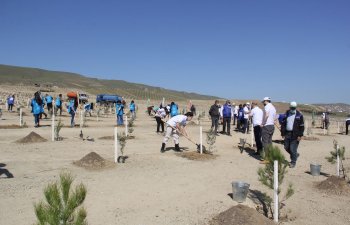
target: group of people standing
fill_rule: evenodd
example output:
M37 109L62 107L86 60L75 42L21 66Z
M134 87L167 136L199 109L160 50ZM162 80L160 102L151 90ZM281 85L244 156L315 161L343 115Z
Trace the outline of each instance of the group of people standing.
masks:
M120 126L124 125L124 110L126 103L127 102L123 99L124 100L118 100L116 104L116 113L117 121L116 121L118 126ZM133 121L136 117L136 105L134 101L133 99L129 105L129 110L131 114L131 118Z
M237 131L245 133L249 133L249 121L252 122L257 151L255 154L260 155L263 160L267 150L272 143L272 139L275 129L275 122L278 118L275 107L272 105L270 97L265 97L262 101L264 108L260 109L258 103L254 102L250 105L249 102L238 107L232 106L230 101L228 99L223 106L220 106L218 99L210 108L209 113L211 117L213 132L218 135L218 129L219 121L222 121L223 129L221 133L231 136L231 130L230 126L232 118L234 122L234 125L237 119ZM281 135L284 139L284 148L290 155L291 160L290 165L291 168L295 167L297 159L299 155L297 152L298 146L304 131L304 119L302 114L297 109L297 102L291 102L289 110L284 114L286 115L281 122L281 128L280 126Z

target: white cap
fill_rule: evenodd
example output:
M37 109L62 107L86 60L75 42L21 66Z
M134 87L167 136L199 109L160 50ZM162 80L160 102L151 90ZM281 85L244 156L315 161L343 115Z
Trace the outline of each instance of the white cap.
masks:
M290 102L290 107L296 108L297 107L297 103L295 101L291 101L293 102Z
M245 104L250 105L250 103L248 102Z
M271 101L271 98L269 97L264 97L263 101Z

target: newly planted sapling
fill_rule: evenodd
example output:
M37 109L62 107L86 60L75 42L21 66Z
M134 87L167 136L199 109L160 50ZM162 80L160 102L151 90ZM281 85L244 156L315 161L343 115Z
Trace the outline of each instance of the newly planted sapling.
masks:
M333 145L334 151L330 151L330 156L326 157L325 157L329 163L334 164L337 162L338 155L339 157L339 161L340 165L339 172L342 172L343 176L344 179L348 179L348 177L346 173L346 171L343 164L343 160L345 160L345 146L339 147L338 143L335 139L333 142Z
M124 132L120 132L122 133L118 133L117 139L120 147L121 156L119 156L117 160L119 164L120 162L124 163L126 158L128 157L124 156L124 150L126 145L127 139L127 138Z
M61 173L59 183L57 182L49 184L44 190L44 193L46 202L42 201L34 205L35 209L35 213L37 218L37 225L87 225L86 216L87 218L87 213L85 209L81 206L85 199L87 191L85 186L82 184L77 185L73 191L72 188L73 179L70 173Z
M60 131L64 125L61 121L61 118L56 125L54 129L54 137L55 141L61 141L63 138L59 136Z
M259 181L264 185L272 190L274 189L274 161L277 160L278 162L278 181L279 187L277 193L279 196L281 192L280 186L282 185L285 176L287 172L288 163L284 156L280 150L277 146L269 145L265 155L265 159L268 163L266 164L264 168L259 168L258 173ZM278 204L279 209L282 209L286 200L291 197L294 193L293 185L289 184L284 197ZM272 198L268 194L264 193L263 200L269 210L272 218L274 214L273 209L272 202ZM269 217L269 213L265 211L265 216ZM278 216L280 218L280 212Z

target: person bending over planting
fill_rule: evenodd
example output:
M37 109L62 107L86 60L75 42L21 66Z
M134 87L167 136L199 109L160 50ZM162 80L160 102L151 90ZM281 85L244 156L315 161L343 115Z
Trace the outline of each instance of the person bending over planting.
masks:
M161 153L164 153L166 144L171 136L172 136L175 144L175 151L179 152L181 151L179 145L179 134L181 134L187 137L188 137L188 135L185 129L185 128L187 121L191 121L193 117L193 113L192 112L188 112L184 115L178 115L173 117L165 123L167 124L166 134L163 141L161 149Z

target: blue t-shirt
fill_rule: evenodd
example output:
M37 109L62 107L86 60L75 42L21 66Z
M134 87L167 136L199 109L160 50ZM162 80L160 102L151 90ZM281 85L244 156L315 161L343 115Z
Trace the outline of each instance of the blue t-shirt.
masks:
M117 103L116 106L116 113L118 116L122 116L124 113L123 109L124 111L124 105L120 103Z
M43 110L42 111L42 106L40 104L39 105L35 99L32 99L31 105L32 107L32 113L35 114L40 114Z
M131 103L129 108L131 112L132 111L135 111L135 104L133 103Z
M50 96L47 96L45 97L46 103L50 104L51 102L52 104L53 98L53 97L49 95Z

